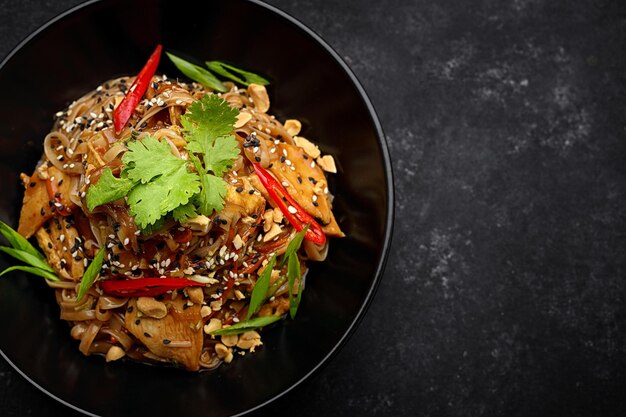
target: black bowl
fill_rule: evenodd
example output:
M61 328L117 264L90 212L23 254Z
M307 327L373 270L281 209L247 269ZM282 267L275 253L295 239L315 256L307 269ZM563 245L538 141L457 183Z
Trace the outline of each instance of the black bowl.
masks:
M105 363L102 357L85 357L79 352L66 323L60 321L53 294L39 278L15 273L0 280L0 349L5 359L43 392L74 408L92 415L123 416L152 415L217 416L238 414L253 410L290 390L322 365L346 339L364 313L379 281L389 245L393 210L392 178L388 153L380 124L361 86L340 57L313 32L283 12L257 1L230 0L194 2L159 0L89 2L58 17L20 44L0 66L0 159L1 219L16 226L22 195L18 173L31 172L42 151L42 139L51 126L53 114L101 82L119 75L136 74L157 42L167 49L184 52L200 59L219 59L257 70L270 78L271 111L279 118L293 117L304 121L304 135L316 140L324 151L335 156L340 171L331 181L338 221L348 237L332 241L328 261L313 266L297 318L272 329L264 335L265 346L255 354L242 357L212 372L196 373L132 363ZM159 70L171 76L179 74L165 58ZM1 268L12 262L2 257Z

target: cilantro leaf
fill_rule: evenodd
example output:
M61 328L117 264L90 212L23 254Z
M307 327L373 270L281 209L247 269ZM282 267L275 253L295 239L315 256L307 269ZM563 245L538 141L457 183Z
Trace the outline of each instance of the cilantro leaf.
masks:
M184 205L181 205L175 208L172 213L174 220L178 221L179 223L183 223L189 219L197 216L197 211L195 205L191 202Z
M181 164L177 170L157 177L145 184L139 184L131 190L128 196L128 201L130 208L130 212L134 216L136 224L143 229L154 223L169 212L181 205L187 204L192 196L200 190L200 185L197 175L187 171L185 161L179 160Z
M197 142L194 146L193 152L201 152L206 153L218 137L227 136L233 131L233 126L237 119L238 110L232 107L225 101L216 95L212 94L207 94L191 105L181 119L183 126L187 132L186 138L190 143Z
M89 211L93 211L95 207L117 200L126 196L135 183L134 181L126 177L117 178L113 176L111 169L107 167L101 175L97 183L90 186L87 191L86 200L87 207Z
M222 176L225 171L232 166L233 160L236 159L239 154L239 150L238 143L233 135L222 137L219 141L215 141L208 151L204 155L204 162L206 169L212 171L217 176Z
M231 106L225 101L215 95L210 94L203 97L189 107L187 112L181 117L181 122L185 130L185 137L188 142L187 149L190 153L190 158L199 174L201 185L201 192L195 197L194 201L200 213L209 216L215 210L220 211L224 206L224 198L227 193L226 183L221 177L232 164L234 159L239 155L239 149L237 141L231 133L239 111Z
M213 211L221 211L224 206L224 197L226 196L227 192L226 182L221 178L207 173L204 169L199 159L195 155L190 154L192 162L194 163L200 177L202 192L195 196L194 201L198 208L199 213L209 216L211 215Z
M128 152L125 153L122 159L127 168L125 169L127 177L133 181L145 184L160 175L168 175L179 169L185 162L172 154L169 144L165 141L160 141L152 136L147 136L140 141L128 142Z

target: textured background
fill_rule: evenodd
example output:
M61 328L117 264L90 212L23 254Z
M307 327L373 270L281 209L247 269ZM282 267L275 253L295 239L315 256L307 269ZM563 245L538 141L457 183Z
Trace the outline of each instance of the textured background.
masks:
M260 415L337 416L341 415L394 416L626 416L626 89L626 2L615 0L482 0L470 1L432 0L342 1L269 0L318 32L342 55L364 85L381 117L392 155L397 193L394 240L385 276L365 319L345 347L323 370L289 395L266 408ZM40 25L79 0L37 1L0 0L0 57ZM0 408L3 416L75 416L74 412L46 397L0 360Z

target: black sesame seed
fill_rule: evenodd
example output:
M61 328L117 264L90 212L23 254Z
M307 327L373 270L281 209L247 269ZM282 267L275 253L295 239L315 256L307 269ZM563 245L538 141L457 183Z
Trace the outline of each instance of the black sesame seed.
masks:
M238 193L241 193L243 191L243 187L237 187L235 191Z
M46 213L45 208L41 208L40 212L41 216L45 216Z
M30 187L34 187L36 184L36 182L30 182Z
M306 160L308 160L308 156L305 154L303 154L303 158Z
M313 206L318 207L318 205L319 205L317 201L314 201L312 202Z
M171 343L172 342L168 339L163 339L163 344L167 345Z
M250 195L254 194L255 190L253 189L252 189L248 191L249 196Z
M281 156L280 158L280 162L283 163L285 162L286 158L285 156Z
M224 219L221 219L221 224L224 225L228 224L228 221Z
M149 333L145 332L144 331L144 336L149 338L152 337Z
M60 181L59 179L58 185L61 186L63 182L63 179L61 179Z
M260 162L261 160L261 158L257 156L255 156L255 160L256 162Z
M299 175L297 178L297 179L300 184L302 184L302 179Z
M268 168L272 168L273 167L273 163L270 163L268 167Z
M51 248L52 250L53 246L51 242L48 242L48 245L47 245L50 250Z
M133 306L129 306L126 311L130 313L133 311Z
M136 325L139 325L140 323L140 319L136 319L135 322Z
M61 193L57 193L59 192L55 193L55 197L58 198L62 197L61 196Z

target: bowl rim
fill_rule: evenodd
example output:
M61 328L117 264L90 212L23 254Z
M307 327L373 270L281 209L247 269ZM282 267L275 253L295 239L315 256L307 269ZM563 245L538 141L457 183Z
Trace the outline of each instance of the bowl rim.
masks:
M390 251L394 220L395 196L392 164L387 140L377 113L370 99L356 76L340 55L315 31L286 12L275 6L260 0L243 0L266 9L284 19L308 36L328 53L350 79L366 107L374 127L383 162L387 202L387 215L384 222L385 226L382 253L375 270L374 279L356 315L344 333L328 353L310 370L286 389L251 408L233 416L242 416L255 411L283 397L312 376L330 361L333 356L337 354L353 333L365 315L382 278ZM96 3L102 3L110 0L88 0L58 14L40 26L28 35L14 47L0 63L0 72L13 56L40 34L59 21L70 15ZM55 395L33 380L8 358L0 346L0 354L8 364L32 385L53 399L74 410L93 417L101 416L81 408Z

